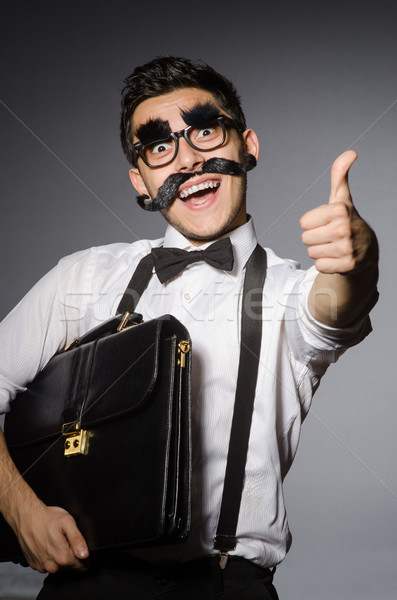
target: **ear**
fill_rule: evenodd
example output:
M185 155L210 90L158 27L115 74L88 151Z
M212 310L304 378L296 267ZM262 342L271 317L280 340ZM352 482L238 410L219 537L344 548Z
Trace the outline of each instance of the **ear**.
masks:
M150 195L139 171L137 168L133 168L129 170L129 176L132 184L136 191L141 195L148 195L150 198Z
M244 146L244 152L251 154L258 160L259 154L259 141L257 136L255 132L251 129L247 129L242 133Z

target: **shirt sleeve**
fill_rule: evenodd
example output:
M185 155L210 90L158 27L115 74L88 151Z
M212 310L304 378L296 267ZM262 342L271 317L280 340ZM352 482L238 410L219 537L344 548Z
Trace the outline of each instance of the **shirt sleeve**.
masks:
M15 397L17 393L25 390L27 385L57 352L71 339L77 335L80 310L78 298L73 295L73 302L68 302L68 297L76 287L76 279L81 279L88 258L87 251L83 251L63 259L34 286L19 303L5 318L0 325L0 414L9 411L10 403Z
M349 326L340 328L334 328L326 325L313 318L308 308L308 296L318 272L316 268L312 267L308 271L300 272L290 294L286 311L286 326L290 345L294 358L302 364L308 367L312 372L321 377L331 363L336 362L346 349L359 343L373 330L368 316L358 320Z

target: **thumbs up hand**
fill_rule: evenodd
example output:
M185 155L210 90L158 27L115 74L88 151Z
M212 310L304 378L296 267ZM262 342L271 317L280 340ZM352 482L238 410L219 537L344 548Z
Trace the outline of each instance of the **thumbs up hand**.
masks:
M339 156L333 164L331 171L331 191L328 204L320 206L308 212L301 218L300 223L303 230L302 240L308 247L308 255L314 259L318 271L326 274L353 272L360 268L372 241L372 232L368 225L360 217L353 204L348 183L348 171L357 158L357 153L350 149Z
M331 190L328 204L323 205L309 211L301 217L300 223L303 230L302 241L307 245L309 256L314 259L318 274L309 295L308 302L309 309L313 317L328 325L337 327L344 326L366 315L376 302L378 296L376 286L378 275L378 246L375 234L365 221L361 218L353 204L348 183L348 171L357 158L356 152L349 150L341 154L334 162L331 171Z

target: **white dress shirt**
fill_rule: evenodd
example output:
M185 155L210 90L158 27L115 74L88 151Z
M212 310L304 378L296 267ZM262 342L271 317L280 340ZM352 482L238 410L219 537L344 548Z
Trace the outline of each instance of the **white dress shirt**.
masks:
M371 330L368 317L350 328L336 329L322 325L311 317L307 308L307 295L317 274L315 267L303 272L297 263L277 257L272 250L267 249L268 269L263 296L263 319L262 346L243 492L237 532L238 544L235 553L266 567L275 565L283 559L291 542L284 502L282 483L296 453L302 422L310 407L312 396L329 364L337 359L346 348L360 342ZM258 240L250 218L247 223L229 234L233 247L235 262L232 272L219 271L203 262L191 264L178 276L163 284L153 276L137 307L145 320L171 313L188 328L192 339L193 464L192 483L192 530L188 542L173 546L134 552L149 560L187 560L214 552L213 541L218 521L233 410L239 357L241 301L245 265ZM180 247L189 250L194 249L178 231L168 225L164 239L139 241L132 244L119 243L85 250L63 258L56 267L41 279L0 325L0 412L6 412L16 393L24 390L55 353L75 338L114 315L122 295L140 259L156 246Z

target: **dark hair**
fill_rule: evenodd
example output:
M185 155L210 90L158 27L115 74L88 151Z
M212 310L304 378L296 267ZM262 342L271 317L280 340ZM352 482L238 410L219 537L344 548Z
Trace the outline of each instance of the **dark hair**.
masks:
M178 57L166 56L168 57L158 57L147 63L136 68L124 81L124 87L122 91L122 105L120 131L122 147L128 161L136 167L135 152L132 146L132 117L135 110L140 103L149 98L155 97L181 88L192 87L209 91L214 97L220 107L231 116L241 131L246 129L245 117L241 107L239 95L231 82L204 62Z

